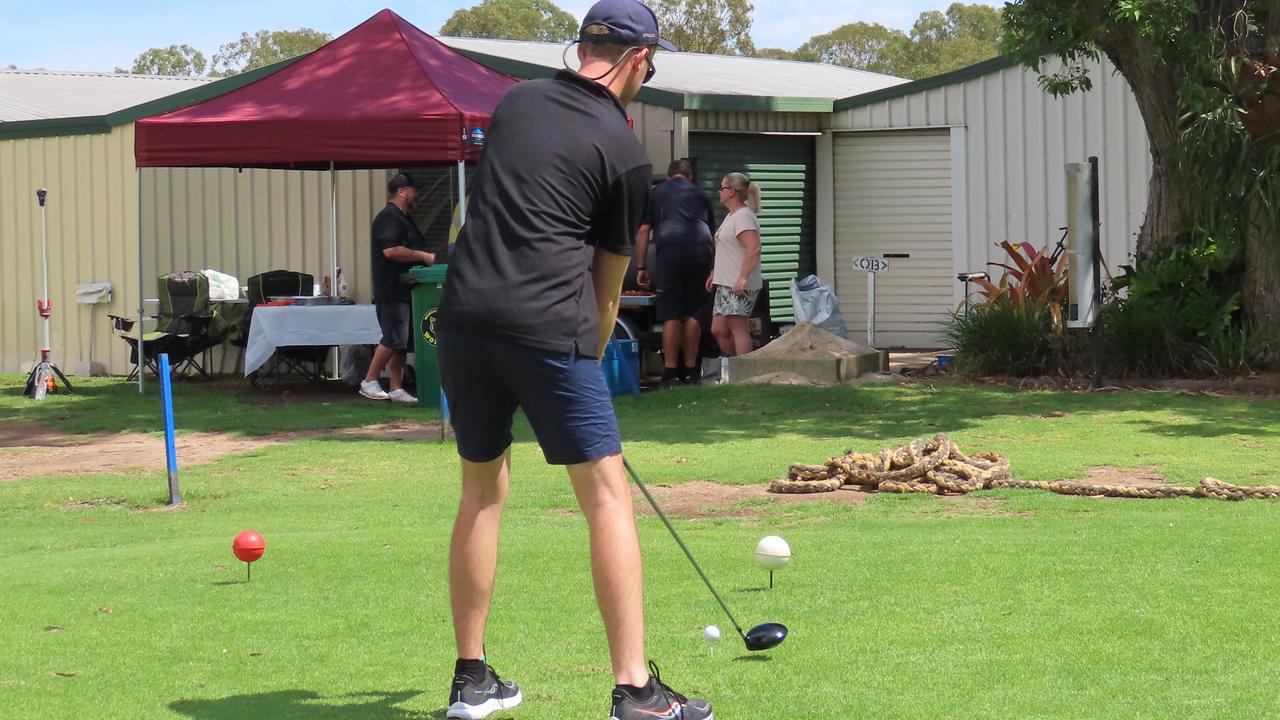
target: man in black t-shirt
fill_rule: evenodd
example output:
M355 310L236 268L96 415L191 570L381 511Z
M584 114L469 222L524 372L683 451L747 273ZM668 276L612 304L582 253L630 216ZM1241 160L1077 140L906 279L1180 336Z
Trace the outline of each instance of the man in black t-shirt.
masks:
M483 718L522 702L517 685L499 679L485 661L485 631L496 573L499 526L507 492L513 412L523 408L548 463L565 465L589 529L593 578L609 644L615 685L611 717L620 720L704 720L712 715L708 703L674 694L647 671L644 649L643 573L629 486L623 468L617 423L598 359L612 334L622 283L648 198L651 163L628 124L625 106L653 73L652 57L658 46L674 49L659 37L656 15L638 0L600 0L585 15L577 48L580 69L521 83L508 91L494 112L466 218L452 256L437 321L439 367L462 465L462 492L450 553L450 591L458 658L446 718Z
M415 404L417 399L402 387L403 376L411 327L411 288L400 280L400 275L416 265L432 265L436 260L432 253L425 251L426 241L408 214L417 203L417 192L410 177L404 174L396 174L388 183L389 201L373 221L371 234L373 298L382 336L359 392L365 398ZM390 392L382 390L379 378L384 368L389 372Z
M657 286L657 319L663 326L664 382L697 382L700 375L698 367L701 327L696 315L707 301L706 279L711 270L713 255L712 233L715 225L711 205L705 193L692 183L692 169L689 161L681 159L670 163L666 181L653 190L648 215L637 236L636 246L637 280L642 287ZM656 267L652 278L646 266L650 229L656 246Z

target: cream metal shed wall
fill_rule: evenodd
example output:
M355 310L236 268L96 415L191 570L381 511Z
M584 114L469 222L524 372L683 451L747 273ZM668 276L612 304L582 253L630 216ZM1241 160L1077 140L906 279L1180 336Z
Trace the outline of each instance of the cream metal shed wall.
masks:
M914 131L926 128L948 128L951 134L953 267L956 271L987 270L986 262L1002 260L1004 253L996 244L1004 240L1053 247L1066 221L1064 163L1085 161L1091 154L1100 157L1102 251L1113 273L1132 256L1145 211L1151 164L1143 122L1127 83L1107 62L1091 65L1092 91L1055 99L1040 88L1037 74L1001 58L962 71L838 102L830 124L833 135L853 132ZM839 169L819 166L819 274L830 280L837 277L833 186ZM958 303L964 291L958 282L950 289L953 300ZM819 159L833 140L826 137L819 147Z
M113 337L106 313L136 315L137 300L136 259L137 199L131 124L100 134L0 140L0 373L28 372L38 359L42 338L35 302L41 296L40 211L34 191L39 187L48 187L47 222L49 266L49 295L53 302L50 332L54 362L66 372L80 372L92 342L94 360L117 372L127 372L128 348ZM75 284L107 280L114 286L110 305L75 305Z
M0 373L26 372L38 357L40 339L34 302L40 291L39 242L40 222L34 189L43 186L50 190L48 213L50 295L54 302L51 331L53 358L65 371L85 374L92 334L93 360L110 374L125 374L130 369L127 345L113 335L106 313L133 317L137 311L137 263L138 175L133 162L133 124L124 124L104 133L0 141L0 358ZM158 168L141 170L144 294L154 299L156 275L177 270L214 268L241 278L278 267L299 270L321 277L330 272L330 190L327 172L264 170ZM355 299L367 302L370 298L369 223L385 201L386 169L337 172L338 257ZM114 291L110 306L78 306L73 302L76 283L111 281ZM216 370L231 371L234 355L214 357Z

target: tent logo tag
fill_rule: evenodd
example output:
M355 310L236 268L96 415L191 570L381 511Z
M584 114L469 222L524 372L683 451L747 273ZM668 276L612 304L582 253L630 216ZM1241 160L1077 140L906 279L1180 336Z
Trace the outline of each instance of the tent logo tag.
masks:
M471 144L478 146L484 146L486 143L486 134L484 129L479 127L471 129L470 136Z

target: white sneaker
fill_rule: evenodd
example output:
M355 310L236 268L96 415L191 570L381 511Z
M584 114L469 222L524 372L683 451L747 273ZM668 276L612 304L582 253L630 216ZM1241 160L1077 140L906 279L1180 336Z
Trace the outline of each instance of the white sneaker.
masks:
M391 391L388 395L388 397L391 401L396 402L410 404L417 404L418 399L402 388Z
M359 394L363 397L374 400L386 400L390 399L390 395L383 390L379 382L375 380L363 380L360 385Z

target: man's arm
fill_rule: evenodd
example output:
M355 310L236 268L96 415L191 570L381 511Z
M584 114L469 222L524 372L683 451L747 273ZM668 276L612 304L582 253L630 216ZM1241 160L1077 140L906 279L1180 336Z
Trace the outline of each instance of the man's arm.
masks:
M600 334L597 347L597 358L603 359L605 348L612 335L618 312L622 285L631 257L619 255L597 248L594 252L592 267L592 275L600 324Z
M429 266L435 263L435 254L426 251L414 250L404 246L394 246L382 249L383 255L388 259L397 262L408 263L419 262Z
M637 270L637 282L643 287L648 287L647 253L651 227L646 223L641 225L636 237L634 256Z

